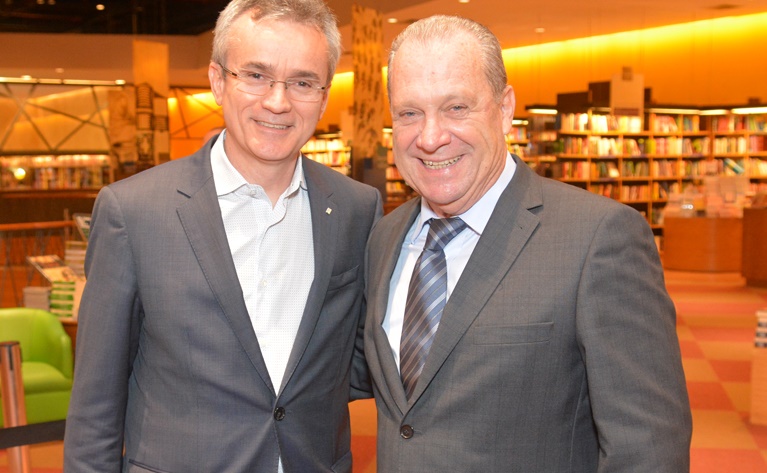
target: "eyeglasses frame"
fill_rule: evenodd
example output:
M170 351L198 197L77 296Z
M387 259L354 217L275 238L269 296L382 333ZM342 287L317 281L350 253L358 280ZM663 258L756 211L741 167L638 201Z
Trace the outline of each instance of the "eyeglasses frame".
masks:
M218 64L225 73L228 74L234 78L247 83L247 79L243 78L241 73L237 73L227 68L223 64L219 63ZM280 83L284 84L286 92L292 84L293 86L295 82L288 80L278 80L269 78L271 79L267 79L269 82L269 89L272 90L275 83ZM313 90L317 90L324 93L328 89L330 85L324 86L310 86ZM316 102L320 102L322 94L319 94L317 100L308 101L309 103ZM259 96L266 96L268 93ZM252 95L258 95L257 93Z

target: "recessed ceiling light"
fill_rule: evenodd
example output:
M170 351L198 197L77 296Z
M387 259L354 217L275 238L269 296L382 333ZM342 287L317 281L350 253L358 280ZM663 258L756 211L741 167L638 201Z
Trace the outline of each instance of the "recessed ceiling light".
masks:
M98 4L97 3L96 8L98 11L102 11L105 10L105 6L102 4Z
M470 0L458 0L460 4L461 3L466 4L470 2Z
M387 19L387 22L391 24L394 24L398 22L398 19L392 17Z
M541 27L536 27L534 31L536 33L543 33L545 32L545 28Z

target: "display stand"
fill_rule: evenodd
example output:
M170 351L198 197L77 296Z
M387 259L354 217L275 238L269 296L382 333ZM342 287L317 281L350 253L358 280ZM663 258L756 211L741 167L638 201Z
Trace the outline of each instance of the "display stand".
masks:
M743 239L742 272L749 286L767 287L767 252L765 251L765 235L767 235L767 208L748 208L744 209L743 222Z
M688 271L715 272L741 272L743 245L743 218L721 218L699 217L684 218L676 217L665 217L663 265L665 269Z

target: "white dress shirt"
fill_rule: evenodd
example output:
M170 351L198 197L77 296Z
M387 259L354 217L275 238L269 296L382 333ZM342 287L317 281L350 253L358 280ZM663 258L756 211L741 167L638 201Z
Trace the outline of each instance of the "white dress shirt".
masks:
M269 198L261 186L249 183L232 165L226 155L223 144L226 138L225 130L211 149L211 162L215 186L229 245L248 311L268 372L276 393L280 392L288 361L302 317L314 275L313 233L308 193L303 174L302 162L299 158L290 184L273 207ZM283 473L281 458L278 465L278 473Z
M416 262L424 247L428 231L427 221L432 218L438 218L422 198L420 215L416 219L405 237L396 266L391 277L387 310L382 326L388 337L398 370L400 346L408 288ZM469 210L458 216L467 224L467 228L451 240L444 248L447 266L447 296L448 300L460 277L489 220L501 194L506 189L514 174L517 165L508 153L504 169L495 184Z

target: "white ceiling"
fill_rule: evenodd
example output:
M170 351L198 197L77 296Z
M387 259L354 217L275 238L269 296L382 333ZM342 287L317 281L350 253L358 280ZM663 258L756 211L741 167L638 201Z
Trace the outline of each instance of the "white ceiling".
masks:
M435 14L446 14L466 16L487 26L499 37L503 49L641 29L725 17L767 12L767 0L540 0L471 0L466 5L454 0L434 0L422 2L418 0L357 0L356 3L381 11L384 18L384 43L386 51L394 38L409 22ZM339 17L346 53L339 66L339 71L351 71L351 6L356 0L327 0ZM397 24L385 23L390 16L401 21ZM538 27L546 29L543 33L535 33Z

